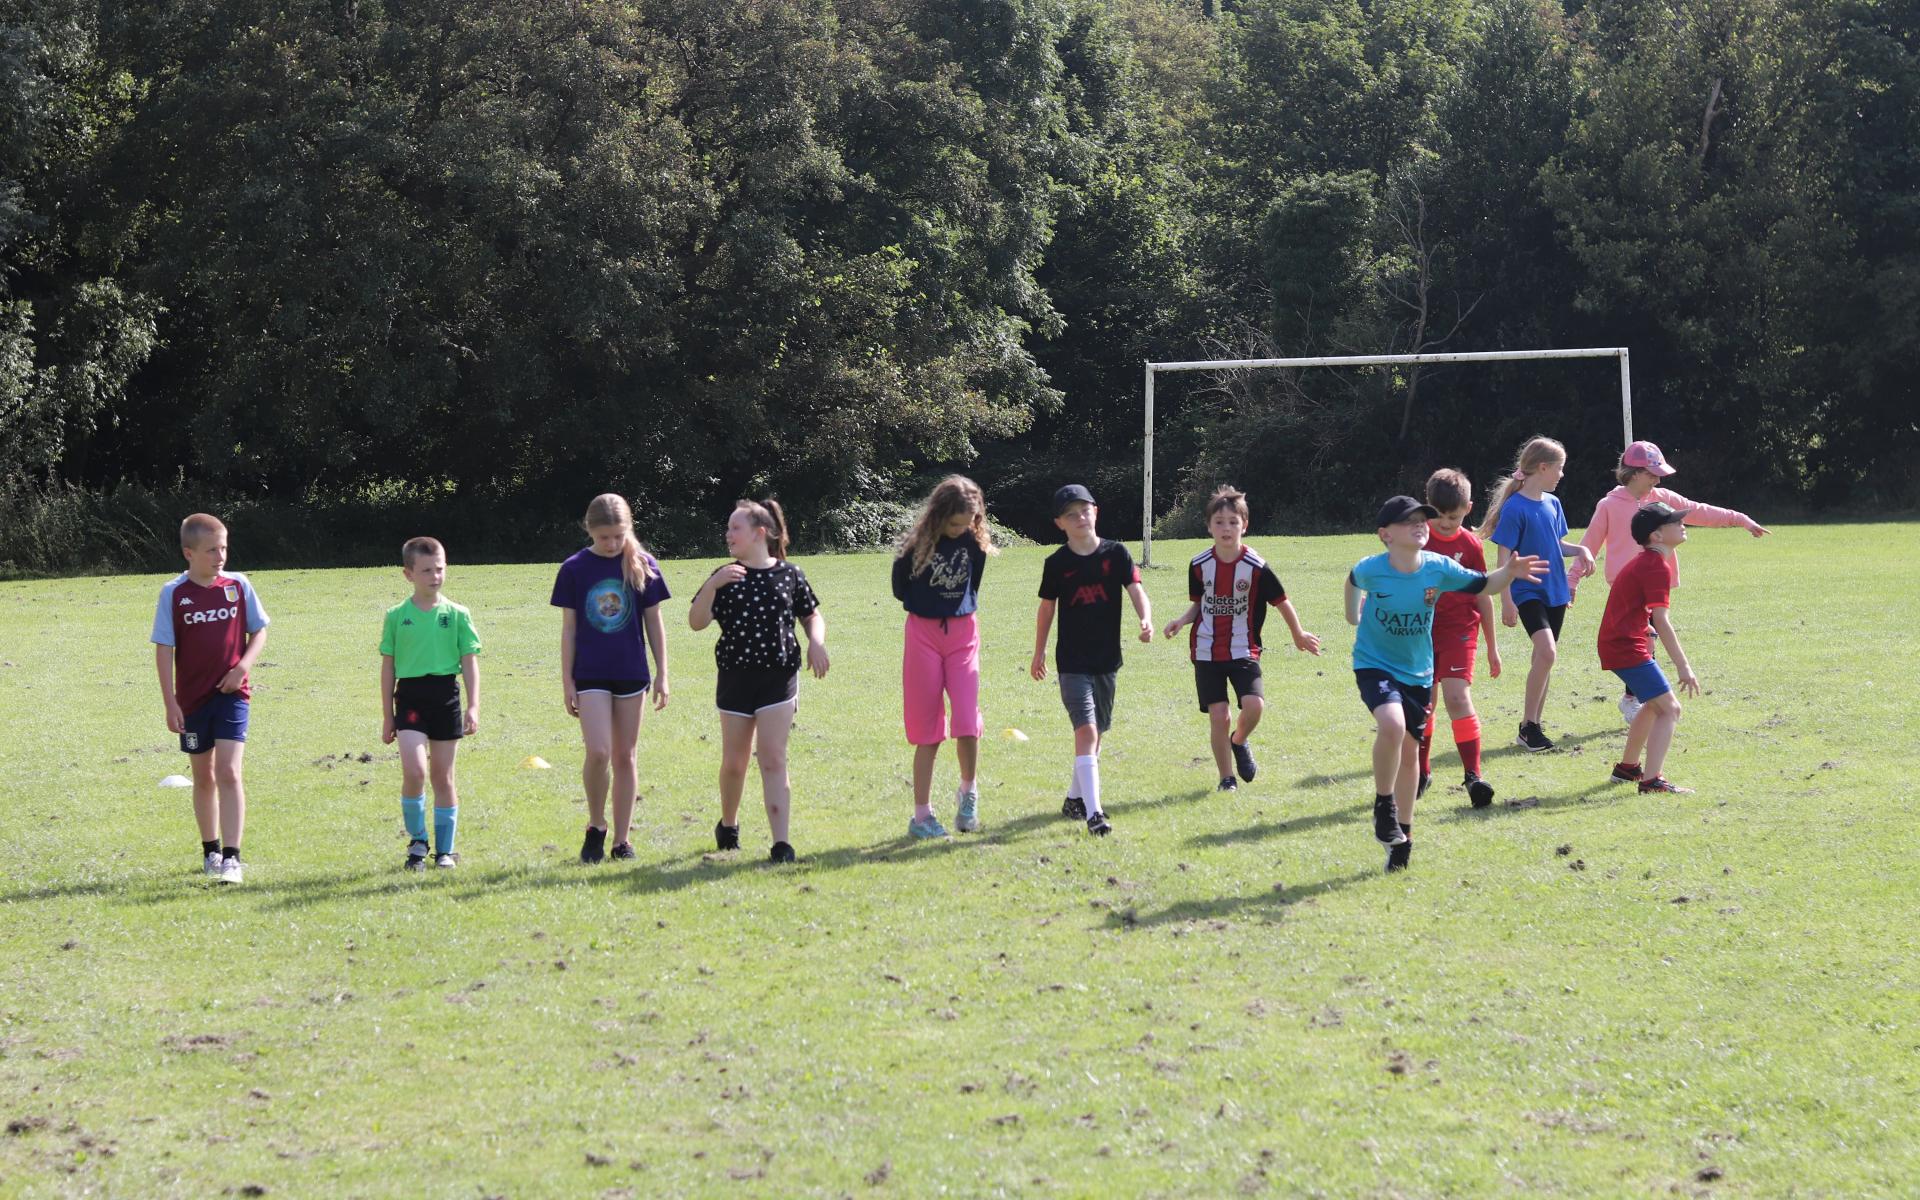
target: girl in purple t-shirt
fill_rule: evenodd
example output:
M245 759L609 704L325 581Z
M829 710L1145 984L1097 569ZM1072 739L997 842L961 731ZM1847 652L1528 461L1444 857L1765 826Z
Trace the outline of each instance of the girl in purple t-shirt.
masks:
M670 596L656 561L633 536L631 508L620 495L603 493L590 503L583 524L593 543L569 557L559 568L550 603L562 610L561 674L564 706L580 723L585 749L582 777L589 804L589 822L580 854L582 863L599 863L610 852L615 859L633 859L629 832L637 793L636 746L647 693L651 689L655 710L666 707L669 695L667 649L658 605ZM613 801L612 846L608 851L606 805L610 781ZM649 676L647 653L651 643L655 669Z

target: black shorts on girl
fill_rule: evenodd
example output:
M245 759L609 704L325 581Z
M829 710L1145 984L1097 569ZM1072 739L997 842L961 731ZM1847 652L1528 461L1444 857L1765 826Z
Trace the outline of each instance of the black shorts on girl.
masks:
M723 668L718 671L716 685L716 707L723 714L750 717L785 704L797 704L798 671L777 668Z
M1538 599L1526 599L1517 605L1519 620L1529 637L1545 628L1549 628L1557 641L1560 636L1566 605L1549 605Z
M606 693L617 699L631 698L643 694L649 686L650 680L643 678L634 679L620 678L603 678L599 679L574 679L576 694L595 692Z
M1212 704L1228 702L1229 683L1242 709L1248 696L1263 698L1262 670L1258 660L1244 658L1225 661L1197 661L1193 663L1198 702L1201 712L1209 711Z
M1387 704L1397 704L1402 708L1407 733L1417 738L1423 733L1432 703L1432 686L1413 685L1395 679L1386 672L1372 668L1355 669L1355 678L1362 700L1370 711Z
M464 732L457 675L427 675L397 679L393 695L395 730L423 733L431 741L448 741L460 739Z

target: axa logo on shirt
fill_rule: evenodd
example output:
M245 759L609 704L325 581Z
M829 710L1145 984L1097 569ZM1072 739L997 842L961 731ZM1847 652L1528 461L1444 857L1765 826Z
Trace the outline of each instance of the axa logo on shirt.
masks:
M239 613L238 605L193 611L181 614L180 620L186 624L212 623L234 619Z
M1105 584L1092 584L1079 586L1072 594L1069 600L1069 606L1074 607L1105 602L1109 598Z

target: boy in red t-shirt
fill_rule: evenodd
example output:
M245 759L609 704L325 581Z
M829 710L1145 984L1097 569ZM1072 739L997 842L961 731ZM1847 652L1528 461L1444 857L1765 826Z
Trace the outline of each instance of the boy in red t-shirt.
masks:
M1499 678L1503 667L1496 640L1492 598L1485 593L1445 592L1437 598L1433 620L1434 676L1451 722L1452 734L1462 762L1465 785L1473 808L1489 807L1495 795L1493 787L1481 778L1481 726L1470 692L1477 652L1478 635L1484 630L1491 678ZM1463 522L1472 510L1471 484L1465 475L1456 469L1443 468L1433 473L1426 485L1427 503L1441 515L1428 521L1429 538L1424 550L1449 558L1463 566L1483 573L1487 571L1483 543ZM1430 747L1434 728L1430 708L1420 741L1418 793L1423 794L1430 781Z
M245 805L241 763L248 727L250 688L248 673L264 648L268 618L250 582L242 575L224 570L229 538L224 524L211 515L196 513L184 519L180 544L189 569L161 587L151 635L168 730L176 735L191 764L194 811L201 837L204 873L225 883L238 884L244 880L240 854Z
M1694 696L1701 690L1671 624L1669 614L1673 549L1686 540L1685 513L1659 501L1641 506L1630 521L1633 540L1644 548L1614 578L1598 633L1600 665L1618 675L1641 705L1630 726L1623 758L1613 769L1611 779L1620 782L1637 782L1640 793L1690 793L1693 789L1675 786L1660 773L1682 710L1676 695L1653 656L1649 638L1650 622L1679 672L1679 687Z

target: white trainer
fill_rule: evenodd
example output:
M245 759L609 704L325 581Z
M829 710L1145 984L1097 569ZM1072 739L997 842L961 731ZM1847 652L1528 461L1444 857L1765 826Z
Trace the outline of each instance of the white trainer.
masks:
M458 862L457 858L452 853L444 853L437 856L434 861L437 868L450 869L456 867Z
M1641 701L1630 692L1624 693L1617 706L1626 722L1631 724L1642 707Z
M242 864L238 856L224 858L219 871L219 879L221 883L237 885L242 883L244 879Z
M203 869L205 875L211 878L217 878L221 875L222 865L222 856L219 851L213 851L205 854Z

